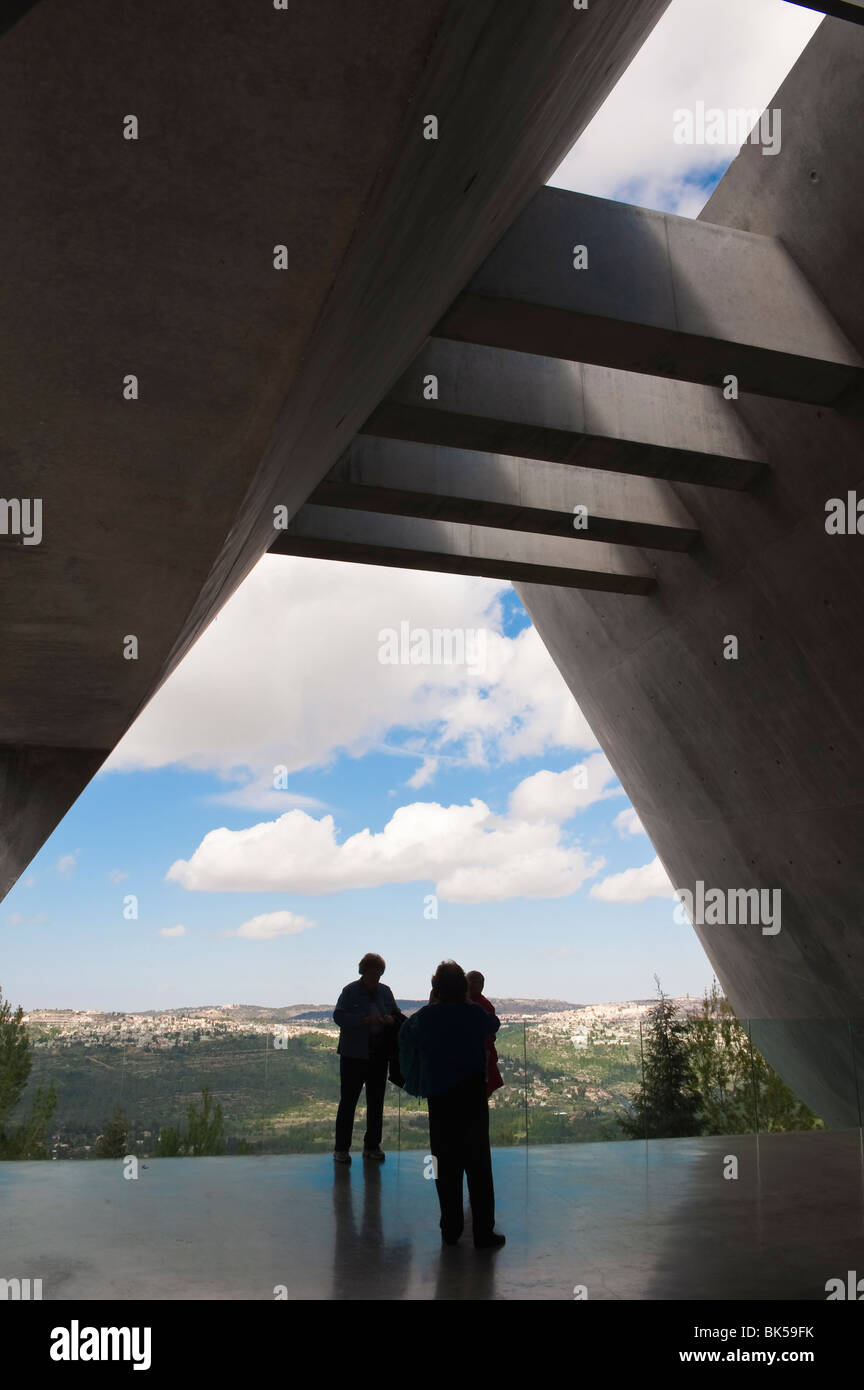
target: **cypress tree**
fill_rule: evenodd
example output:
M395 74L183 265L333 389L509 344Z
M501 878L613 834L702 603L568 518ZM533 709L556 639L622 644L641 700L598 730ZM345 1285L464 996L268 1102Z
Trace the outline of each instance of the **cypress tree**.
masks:
M675 1003L664 994L656 977L659 1001L648 1011L643 1037L643 1072L641 1084L634 1098L634 1114L621 1121L626 1132L635 1138L689 1137L700 1132L698 1117L700 1099L691 1062L688 1026Z

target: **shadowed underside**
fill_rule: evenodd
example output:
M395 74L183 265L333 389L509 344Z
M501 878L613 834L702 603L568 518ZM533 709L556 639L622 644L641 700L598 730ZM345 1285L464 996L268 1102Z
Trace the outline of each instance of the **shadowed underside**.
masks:
M353 5L334 0L280 9L221 1L81 0L74 6L44 1L19 17L0 40L0 176L11 212L0 225L3 409L0 458L3 497L43 499L42 544L0 539L0 826L0 892L6 892L111 748L272 540L273 505L296 511L419 349L428 331L590 119L665 8L668 0L596 0L584 14L554 1L381 0ZM438 141L423 139L424 116L438 117ZM138 377L138 400L124 399L124 379ZM138 139L123 138L129 115L138 119ZM287 270L273 268L277 246L286 247ZM137 638L137 661L123 658L129 636Z

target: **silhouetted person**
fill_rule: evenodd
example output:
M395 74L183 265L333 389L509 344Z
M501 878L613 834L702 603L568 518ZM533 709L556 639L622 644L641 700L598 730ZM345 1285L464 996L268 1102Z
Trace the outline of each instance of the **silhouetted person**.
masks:
M381 956L369 952L359 963L360 978L342 989L333 1014L334 1021L341 1027L338 1048L340 1058L340 1101L337 1113L333 1160L342 1163L351 1163L350 1151L355 1112L361 1090L366 1087L367 1120L363 1152L363 1157L383 1162L386 1156L381 1149L384 1098L387 1084L389 1058L393 1055L395 1045L395 1024L402 1016L390 989L379 981L386 967Z
M487 1060L486 1073L487 1082L486 1087L487 1100L494 1091L504 1085L498 1065L498 1056L493 1036L489 1036L485 1042ZM480 971L469 971L466 975L469 991L469 997L472 1002L478 1004L489 1014L495 1015L495 1010L490 1000L482 993L485 983L485 978Z
M419 1058L420 1093L428 1098L430 1146L436 1165L436 1183L441 1211L440 1226L444 1244L455 1245L464 1229L463 1174L467 1176L475 1247L495 1249L504 1244L505 1236L494 1233L494 1193L489 1136L485 1040L499 1029L499 1019L469 1000L466 977L458 963L442 961L433 977L431 1001L405 1022L400 1033L400 1058L404 1075L416 1074Z

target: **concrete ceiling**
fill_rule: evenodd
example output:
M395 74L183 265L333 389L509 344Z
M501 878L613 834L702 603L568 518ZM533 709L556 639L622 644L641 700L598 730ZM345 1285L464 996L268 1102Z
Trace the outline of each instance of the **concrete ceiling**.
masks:
M432 326L588 122L662 13L669 0L594 0L586 12L549 0L471 0L317 1L280 10L221 1L43 1L7 30L0 43L0 117L4 131L0 176L11 213L0 226L0 364L4 385L0 441L1 496L43 499L43 539L37 546L0 536L0 893L5 893L112 747L272 540L272 506L296 511L419 349ZM439 140L423 139L423 116L438 116ZM288 269L274 270L273 249L288 247ZM127 375L138 377L139 399L123 399ZM137 116L138 140L124 139L124 117ZM138 660L124 660L124 638L137 637Z

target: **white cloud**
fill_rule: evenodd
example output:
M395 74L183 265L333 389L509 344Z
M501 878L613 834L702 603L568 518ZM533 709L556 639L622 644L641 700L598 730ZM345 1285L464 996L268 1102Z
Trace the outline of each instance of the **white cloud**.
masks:
M22 881L22 885L28 888L33 886L37 883L37 879L35 875L31 875Z
M605 755L597 753L568 769L558 773L542 770L525 779L514 789L509 801L510 815L526 821L550 820L558 825L598 801L624 794L619 787L607 788L608 782L618 780Z
M176 938L186 935L187 930L184 925L179 924L173 927L160 929L160 935L164 938Z
M609 876L592 886L589 895L593 898L604 901L626 903L638 903L654 897L674 897L674 889L659 859L655 857L650 863Z
M81 850L77 849L68 854L61 856L56 865L56 871L63 876L69 876L74 872L77 866L77 857Z
M241 786L226 790L224 801L274 812L309 800L272 789L273 768L283 766L289 773L330 763L341 751L357 757L371 750L411 751L418 761L414 787L428 783L438 758L477 766L541 754L548 748L596 749L597 742L533 626L510 638L503 633L500 597L507 587L499 581L391 570L299 558L268 556L261 561L147 707L108 761L113 770L177 765L216 772ZM487 628L485 670L448 666L381 665L379 635L382 627L398 628L404 619L414 628Z
M708 172L725 168L738 151L736 146L691 146L674 144L673 110L703 102L708 107L764 110L821 21L822 16L781 0L673 0L622 78L549 182L557 186L695 217L708 196L697 186Z
M641 821L635 809L631 806L619 813L615 818L613 822L614 827L622 837L646 834Z
M129 877L128 872L116 868L109 871L107 877L112 883L117 884L123 881Z
M453 902L503 901L513 897L556 898L574 893L603 866L603 859L591 860L576 843L563 839L560 827L553 819L536 815L539 803L536 793L525 795L535 819L524 818L511 809L505 816L494 815L483 801L474 798L469 805L412 804L398 808L380 833L365 829L340 844L332 815L315 819L302 810L291 810L276 820L237 831L219 828L206 835L189 860L176 860L165 877L188 889L210 891L278 891L317 895L398 883L433 881L439 898ZM510 801L520 802L519 786ZM558 807L567 813L573 797L565 804Z
M432 781L438 768L440 759L434 757L424 757L422 764L407 781L407 785L416 790Z
M305 917L284 910L257 916L244 923L235 930L223 933L223 935L253 940L273 940L283 936L292 936L313 928L316 924Z
M273 786L274 772L266 772L262 775L254 775L229 792L214 794L204 798L208 803L232 806L236 808L270 811L276 814L298 807L305 809L326 809L326 804L317 798L292 792L287 789L280 790Z
M48 919L44 914L28 915L13 912L6 917L6 921L8 925L13 927L25 925L40 925L46 923Z

